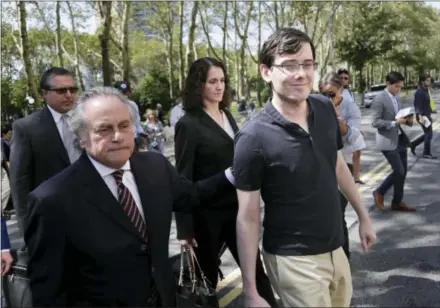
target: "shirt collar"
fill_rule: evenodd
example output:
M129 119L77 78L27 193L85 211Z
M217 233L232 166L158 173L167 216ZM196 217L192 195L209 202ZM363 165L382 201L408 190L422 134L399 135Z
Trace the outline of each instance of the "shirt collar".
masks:
M296 127L297 125L286 118L275 108L271 100L271 98L270 97L264 107L265 112L276 122L282 125L287 127L290 126ZM314 109L310 98L311 97L307 98L307 104L309 108L308 120L313 118Z
M106 177L106 176L110 175L114 172L118 170L130 171L130 161L127 161L120 169L116 169L108 167L97 161L88 154L87 155L91 162L102 178Z
M386 89L385 88L386 93L390 96L393 101L396 100L396 97L392 94Z
M47 104L47 106L52 115L54 120L57 125L59 121L60 121L62 116L64 115L56 111L51 107ZM68 114L66 115L71 116L72 111L70 111L66 113Z

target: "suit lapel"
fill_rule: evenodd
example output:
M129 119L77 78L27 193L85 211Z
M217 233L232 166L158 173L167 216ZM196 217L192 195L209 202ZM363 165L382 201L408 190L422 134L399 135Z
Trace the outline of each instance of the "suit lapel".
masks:
M206 126L212 131L217 133L217 134L223 138L227 139L228 141L233 142L233 138L230 137L222 127L215 122L215 120L210 117L206 112L202 111L200 111L200 118L202 123ZM234 129L234 127L229 118L228 116L228 118L232 128ZM235 125L236 127L235 121L233 121Z
M53 141L54 150L59 153L62 160L68 165L70 165L70 160L68 156L67 150L66 150L63 142L53 117L48 107L46 106L41 110L40 117L40 123L37 125L45 125L47 128L44 133L45 133L45 139Z
M79 159L79 163L83 166L79 174L81 178L85 193L86 199L103 213L114 223L120 227L125 231L143 240L141 236L132 223L124 211L122 207L113 195L104 181L85 153L83 153Z
M226 109L222 111L225 112L226 115L233 130L233 131L235 135L237 133L239 129L237 124L236 121L232 115L229 111L229 110Z
M390 107L392 111L395 117L396 113L397 115L394 105L394 103L388 92L384 90L384 95L385 95L388 102L389 109ZM398 107L399 109L399 105L398 103Z

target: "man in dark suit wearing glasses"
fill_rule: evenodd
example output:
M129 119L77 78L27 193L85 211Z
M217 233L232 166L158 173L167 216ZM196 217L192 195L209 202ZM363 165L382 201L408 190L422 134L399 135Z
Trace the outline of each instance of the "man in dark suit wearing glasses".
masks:
M27 195L41 183L55 175L67 167L81 155L75 136L68 127L67 121L76 98L77 88L72 73L63 68L54 67L47 70L42 76L40 82L40 92L46 104L44 108L24 118L18 120L13 123L13 131L14 137L11 144L10 167L10 176L12 196L21 234L27 225Z

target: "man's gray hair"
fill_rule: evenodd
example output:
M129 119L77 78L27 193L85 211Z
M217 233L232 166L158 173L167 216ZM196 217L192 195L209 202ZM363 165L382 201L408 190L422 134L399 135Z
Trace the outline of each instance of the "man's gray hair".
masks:
M121 102L127 106L129 112L133 130L133 136L136 131L136 111L126 96L116 89L112 87L94 87L84 92L79 98L75 104L72 110L72 114L69 118L69 125L72 130L80 140L87 140L87 128L86 121L85 112L84 112L86 103L92 100L99 98L118 98Z

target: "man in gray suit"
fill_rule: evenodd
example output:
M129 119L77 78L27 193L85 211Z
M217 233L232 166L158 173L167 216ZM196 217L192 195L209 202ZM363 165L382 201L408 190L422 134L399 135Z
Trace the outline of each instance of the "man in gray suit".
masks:
M377 209L384 210L384 196L389 189L394 185L394 193L391 205L391 210L402 211L415 211L415 208L408 205L403 201L405 179L407 172L407 149L411 144L409 139L402 129L400 125L412 125L412 118L395 119L396 115L399 110L399 105L396 96L400 91L403 85L404 77L400 72L390 72L386 77L387 86L385 90L376 96L372 105L373 117L372 126L377 128L376 139L377 148L382 152L392 168L392 172L373 193Z
M10 179L11 191L20 231L23 232L26 227L28 210L27 205L27 195L44 181L55 175L67 167L81 155L75 136L68 126L67 121L76 98L77 88L72 73L63 68L54 67L46 71L42 76L40 82L40 92L46 104L44 108L24 118L18 120L13 123L13 138L11 143L10 166Z

